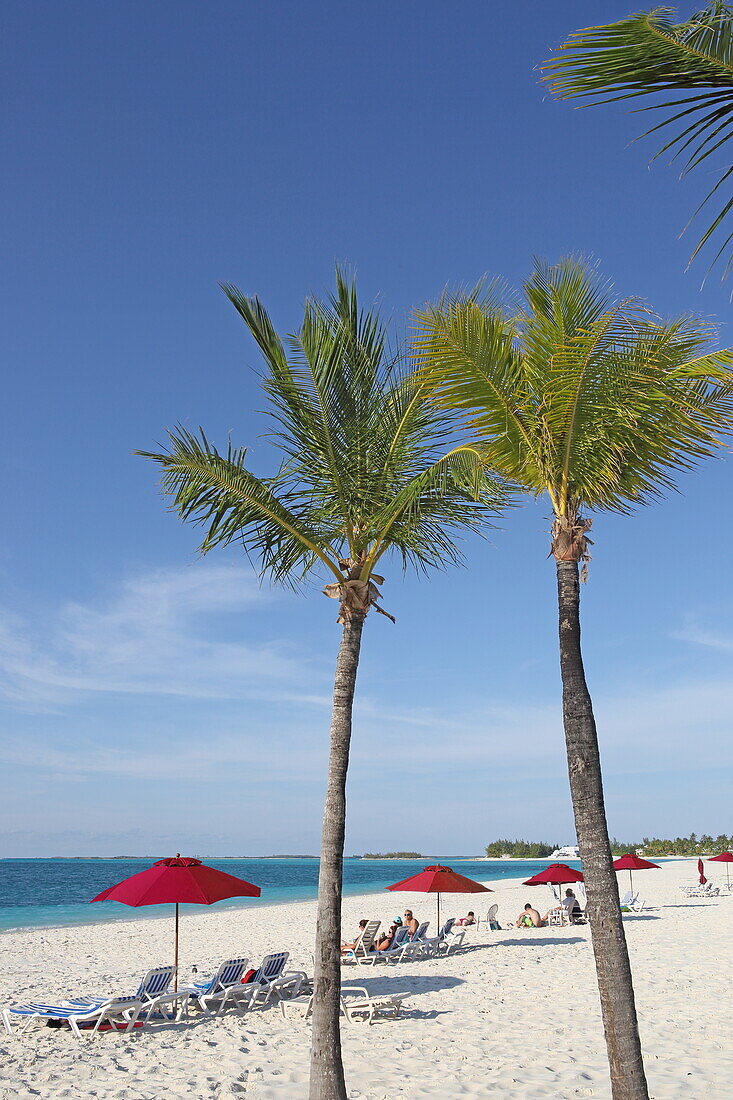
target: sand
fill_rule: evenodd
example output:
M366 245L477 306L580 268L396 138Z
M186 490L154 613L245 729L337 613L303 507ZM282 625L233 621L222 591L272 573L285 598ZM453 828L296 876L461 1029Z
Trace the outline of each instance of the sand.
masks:
M349 978L376 991L410 989L414 995L400 1020L343 1024L343 1046L350 1100L449 1100L462 1097L531 1100L611 1097L588 927L472 933L460 955L389 966L349 968ZM284 1021L278 1007L149 1029L129 1035L110 1033L79 1041L67 1032L38 1028L21 1037L0 1037L0 1099L175 1100L196 1097L224 1100L306 1100L310 1025L300 1020ZM643 914L626 918L650 1091L653 1100L729 1100L733 1095L733 1024L728 1010L733 952L733 895L706 900L685 900L678 887L696 880L696 861L677 861L638 875L636 881L651 905ZM138 920L104 925L9 932L0 936L0 1006L19 1000L134 991L143 970L169 961L173 921ZM196 963L201 976L225 957L245 953L255 964L267 950L290 949L293 966L312 972L311 951L316 903L308 902L250 909L186 910L182 925L182 976ZM436 919L433 897L381 894L344 900L344 928L349 932L363 915L387 921L410 905L418 917ZM546 888L524 889L518 879L500 881L487 900L498 902L501 925L514 920L524 901L531 898L544 912L550 895ZM445 914L478 907L476 898L461 897L445 905Z

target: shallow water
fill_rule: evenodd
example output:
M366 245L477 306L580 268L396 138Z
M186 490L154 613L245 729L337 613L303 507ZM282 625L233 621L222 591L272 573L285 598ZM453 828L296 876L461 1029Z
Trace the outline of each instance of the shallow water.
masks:
M153 858L114 859L0 859L0 931L16 928L73 925L103 921L170 915L170 906L148 906L134 910L113 901L89 905L90 899L106 888L150 866ZM344 860L344 893L355 894L377 891L420 871L425 865L436 862L456 863L455 870L468 877L484 881L518 876L529 877L545 866L548 861L489 861L454 856L424 858L417 860ZM216 906L247 907L270 903L313 899L317 893L318 859L278 859L266 858L224 859L206 858L206 863L262 887L261 899L236 899L220 902ZM476 911L485 910L491 902L487 896L472 906ZM471 907L468 895L460 895L466 902L465 908ZM400 903L395 897L395 912L400 911Z

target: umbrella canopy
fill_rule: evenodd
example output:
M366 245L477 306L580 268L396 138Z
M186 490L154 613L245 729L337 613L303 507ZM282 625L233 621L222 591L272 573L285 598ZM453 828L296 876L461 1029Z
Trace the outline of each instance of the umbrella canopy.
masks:
M540 885L558 886L571 882L585 882L582 873L562 863L555 863L547 866L544 870L522 883L529 886Z
M91 902L112 900L134 907L154 904L177 903L212 904L226 898L244 896L258 897L261 893L260 888L240 879L203 864L199 859L178 856L159 860L151 867L101 892Z
M702 859L698 859L698 863L699 881L700 885L704 885L707 881L707 880L704 874L704 865Z
M628 853L623 855L613 862L613 866L615 870L628 870L630 877L630 890L633 890L633 886L632 871L644 869L659 869L659 865L644 859L634 854Z
M723 862L727 864L733 863L733 853L726 851L712 857L711 856L709 861L716 862ZM727 885L730 889L730 874L729 867L726 866Z
M174 962L178 963L179 903L210 904L230 897L260 897L260 888L241 879L205 865L198 859L178 856L158 860L152 867L140 872L105 890L92 899L92 903L109 900L119 902L134 907L156 904L175 903L175 931Z
M524 882L523 885L560 885L572 882L583 882L584 880L582 873L562 863L555 863L550 865L542 871Z
M437 893L437 913L438 927L440 924L440 893L465 893L492 892L490 888L455 872L451 868L439 865L426 867L422 872L409 878L387 887L391 891L406 891L432 893Z

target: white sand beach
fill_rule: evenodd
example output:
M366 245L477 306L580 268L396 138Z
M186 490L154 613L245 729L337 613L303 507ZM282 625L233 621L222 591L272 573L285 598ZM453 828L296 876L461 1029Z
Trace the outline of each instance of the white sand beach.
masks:
M343 1045L350 1100L444 1100L461 1097L533 1100L610 1097L588 927L472 933L466 950L450 957L379 967L348 967L348 979L373 990L410 990L415 994L398 1020L343 1024ZM307 1096L310 1025L298 1020L284 1021L278 1006L263 1010L146 1029L129 1035L110 1033L78 1041L67 1031L38 1028L19 1038L0 1037L0 1097L87 1100L175 1100L200 1096L225 1100L304 1100ZM677 887L696 882L696 861L678 861L634 879L650 908L626 919L651 1096L656 1100L729 1100L733 1094L733 1023L728 1009L733 958L733 896L687 901ZM0 1005L30 998L62 998L84 993L133 992L144 969L170 960L172 920L138 920L105 925L10 932L0 936ZM181 970L184 979L194 963L202 976L227 956L245 953L255 964L267 950L290 949L292 965L310 972L315 902L246 909L184 909ZM410 905L418 916L435 922L435 900L431 896L382 893L344 900L344 932L349 933L363 915L386 921ZM498 902L501 925L512 923L526 899L546 910L550 891L525 888L515 879L498 882L493 896L444 898L445 915Z

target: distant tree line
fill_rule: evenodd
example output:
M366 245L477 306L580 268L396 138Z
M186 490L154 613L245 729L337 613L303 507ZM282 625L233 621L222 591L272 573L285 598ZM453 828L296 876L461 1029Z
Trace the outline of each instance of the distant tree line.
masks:
M715 855L733 848L733 835L729 836L722 834L715 838L705 833L699 837L693 832L687 837L678 837L674 839L645 838L640 842L623 844L615 839L611 841L612 849L615 855L627 852L633 852L638 851L649 857L670 855L679 856L698 856Z
M529 842L525 840L517 840L501 839L488 844L485 850L488 857L500 857L505 855L517 858L544 858L550 855L559 846L538 842Z
M413 859L424 858L421 853L417 852L401 851L399 852L375 853L365 853L362 858L367 859Z
M622 842L615 838L610 841L614 857L629 852L638 852L649 857L676 856L711 856L726 851L733 850L733 836L720 835L715 838L706 834L699 836L693 833L686 837L678 837L674 839L646 838L641 841L629 842ZM493 842L485 848L487 857L498 858L505 855L517 858L546 858L559 846L540 842L529 842L525 840L500 839Z

